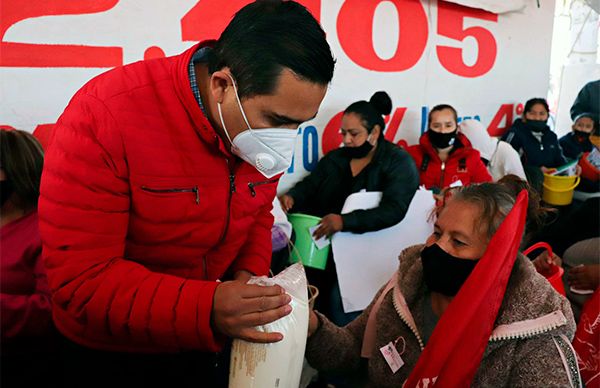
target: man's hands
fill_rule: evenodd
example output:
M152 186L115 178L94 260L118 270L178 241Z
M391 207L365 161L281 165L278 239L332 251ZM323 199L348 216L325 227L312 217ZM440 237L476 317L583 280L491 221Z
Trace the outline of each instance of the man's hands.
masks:
M212 318L213 325L216 330L228 337L241 339L251 342L266 343L277 342L283 339L283 335L279 333L269 333L258 331L254 327L270 323L289 314L293 310L289 304L292 298L279 286L263 286L246 284L246 274L239 272L235 277L240 279L220 283L215 290L213 301Z
M343 220L341 215L333 214L329 214L322 218L319 227L315 230L313 234L314 238L318 240L320 238L324 236L328 237L337 232L343 230Z

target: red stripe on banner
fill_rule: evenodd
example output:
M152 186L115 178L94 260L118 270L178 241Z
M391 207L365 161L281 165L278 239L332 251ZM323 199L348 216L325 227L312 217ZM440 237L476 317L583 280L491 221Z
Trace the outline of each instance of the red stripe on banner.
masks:
M39 44L0 42L0 67L32 67L36 68L55 67L105 68L115 67L123 64L123 49L119 47L101 47L74 45Z

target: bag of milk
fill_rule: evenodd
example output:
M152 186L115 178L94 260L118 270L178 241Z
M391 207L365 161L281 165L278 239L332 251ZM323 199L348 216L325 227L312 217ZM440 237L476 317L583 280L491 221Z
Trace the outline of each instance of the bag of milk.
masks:
M253 343L238 339L234 340L232 345L229 381L229 388L298 388L302 370L307 336L309 313L306 276L302 263L296 263L272 278L262 277L254 277L249 280L248 284L269 285L280 285L291 297L292 313L272 323L257 327L257 330L268 332L281 332L284 339L276 343L267 344Z

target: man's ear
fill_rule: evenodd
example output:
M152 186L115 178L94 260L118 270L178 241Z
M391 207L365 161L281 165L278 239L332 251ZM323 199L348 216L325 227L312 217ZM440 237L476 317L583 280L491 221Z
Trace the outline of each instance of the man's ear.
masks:
M222 103L225 97L225 93L232 85L232 81L228 72L228 69L224 68L224 69L216 71L210 76L210 82L209 89L213 99L218 103Z

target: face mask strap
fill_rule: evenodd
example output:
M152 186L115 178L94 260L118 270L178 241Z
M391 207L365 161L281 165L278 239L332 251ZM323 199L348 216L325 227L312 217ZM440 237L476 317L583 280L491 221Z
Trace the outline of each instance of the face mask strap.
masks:
M240 111L244 120L247 125L248 129L251 131L253 130L248 121L241 103L241 101L239 97L238 92L235 81L234 80L232 76L228 73L226 73L230 79L231 79L233 88L234 88L235 94L236 99L240 108Z
M217 103L217 108L220 120L224 130L225 134L233 149L237 148L234 144L229 134L225 124L224 121L223 115L222 114L221 103Z

